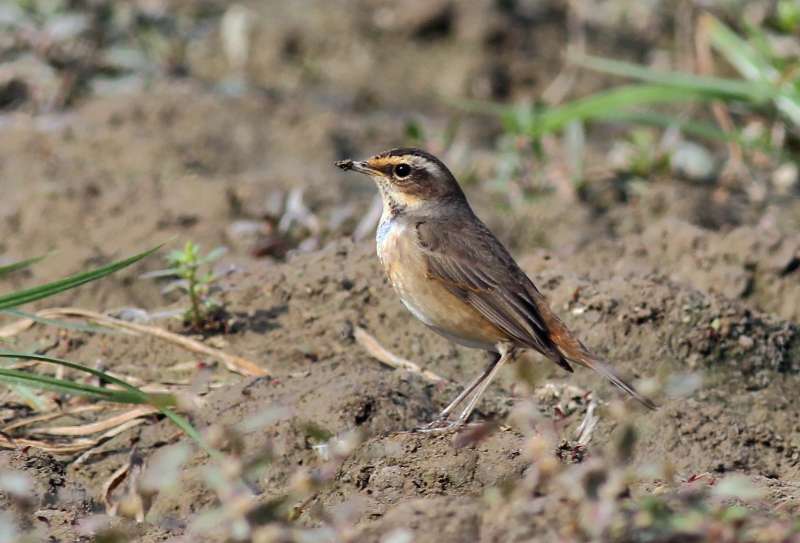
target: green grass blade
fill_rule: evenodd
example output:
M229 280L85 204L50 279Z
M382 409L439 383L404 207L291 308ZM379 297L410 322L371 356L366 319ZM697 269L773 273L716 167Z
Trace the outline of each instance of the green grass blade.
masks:
M201 446L203 450L216 460L222 460L224 455L209 445L203 437L187 419L166 407L161 407L160 411L188 436Z
M745 78L752 81L774 82L779 75L777 70L772 66L770 62L745 40L740 37L720 20L710 15L705 15L708 24L709 36L712 46L719 51L732 66Z
M222 457L220 453L208 445L201 435L186 418L174 412L171 408L176 405L176 398L170 394L148 394L120 379L114 377L102 371L64 360L35 354L0 351L0 358L6 358L34 360L66 367L90 374L125 389L121 391L66 381L17 370L0 368L0 381L40 388L50 387L49 389L72 394L77 394L115 402L153 405L166 417L198 444L211 456L217 459Z
M28 289L19 291L0 297L0 309L7 309L42 299L79 286L98 279L131 265L156 252L162 246L160 245L154 248L134 256L90 271L77 274L64 279Z
M708 14L709 37L713 47L722 54L725 58L744 78L772 88L773 99L775 106L781 114L792 122L796 127L800 127L800 91L798 91L798 78L784 80L782 73L764 53L747 41L740 37L721 21Z
M649 104L660 104L703 101L711 100L717 97L711 94L660 85L643 84L618 87L583 98L555 108L550 108L535 116L528 132L533 137L558 131L571 122L579 120L584 121L603 119L612 119L619 116L625 111L637 106Z
M676 126L684 133L710 140L726 142L735 142L744 146L765 151L777 151L766 142L760 142L744 139L738 131L728 133L722 130L715 125L698 121L677 118L673 116L648 111L646 112L633 112L621 115L618 120L644 124L648 124L665 128Z
M149 395L135 387L122 380L112 376L103 371L94 369L83 365L52 357L30 353L25 353L9 351L0 351L0 358L32 360L58 365L86 373L139 395L143 399L143 403L149 403Z
M679 128L684 133L700 137L706 139L725 142L735 141L741 143L741 138L736 134L729 134L712 124L696 121L684 119L680 119L673 116L647 111L649 112L633 112L620 116L618 120L628 122L653 125L664 128L675 127Z
M46 257L41 256L40 257L36 257L6 265L0 266L0 277L18 270L24 269L40 261Z
M796 128L800 128L800 96L782 96L776 99L776 106L780 112L790 120L794 124Z
M726 100L739 100L763 104L775 95L771 86L766 81L742 81L738 80L696 75L679 72L666 72L653 69L632 63L592 56L579 56L572 59L574 63L586 68L609 74L636 79L649 83L694 92L711 95L715 98Z
M19 370L0 368L0 382L62 393L86 397L118 403L137 404L149 403L146 396L139 393L135 394L128 391L120 391L76 382Z

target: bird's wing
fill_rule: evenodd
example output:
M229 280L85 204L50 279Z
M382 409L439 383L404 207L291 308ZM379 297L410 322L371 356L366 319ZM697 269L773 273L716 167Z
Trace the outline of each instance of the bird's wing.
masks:
M445 222L441 220L427 220L416 223L417 241L426 259L429 277L440 282L452 293L469 303L513 340L522 345L536 349L568 371L573 372L570 363L575 363L591 368L607 378L616 386L626 392L652 410L657 406L626 382L605 362L589 351L551 310L544 297L521 269L502 245L481 222L474 219Z
M467 302L514 341L520 344L537 350L571 371L569 364L561 357L551 339L547 319L550 313L544 298L502 245L481 222L474 220L454 221L426 220L415 223L417 242L426 259L427 272L430 279L439 281L452 293Z

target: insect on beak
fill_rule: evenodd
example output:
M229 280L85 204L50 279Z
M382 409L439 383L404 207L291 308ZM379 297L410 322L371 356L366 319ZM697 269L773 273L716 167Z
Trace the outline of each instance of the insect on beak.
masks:
M355 161L351 159L347 159L345 160L338 161L334 164L340 168L347 171L350 170L369 175L374 175L380 173L373 169L368 166L367 162L363 161Z

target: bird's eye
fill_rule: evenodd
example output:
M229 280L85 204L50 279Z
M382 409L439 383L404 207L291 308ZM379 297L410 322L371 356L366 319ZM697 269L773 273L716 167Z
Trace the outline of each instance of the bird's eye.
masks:
M408 177L411 173L411 168L408 164L404 163L400 163L395 166L393 170L394 176L398 179L403 179Z

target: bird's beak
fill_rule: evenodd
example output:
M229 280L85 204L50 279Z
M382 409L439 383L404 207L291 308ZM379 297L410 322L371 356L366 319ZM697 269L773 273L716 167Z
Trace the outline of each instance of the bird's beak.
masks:
M347 159L345 160L338 161L334 164L338 167L344 170L350 170L369 175L376 175L381 173L369 167L366 161L355 161L351 159Z

